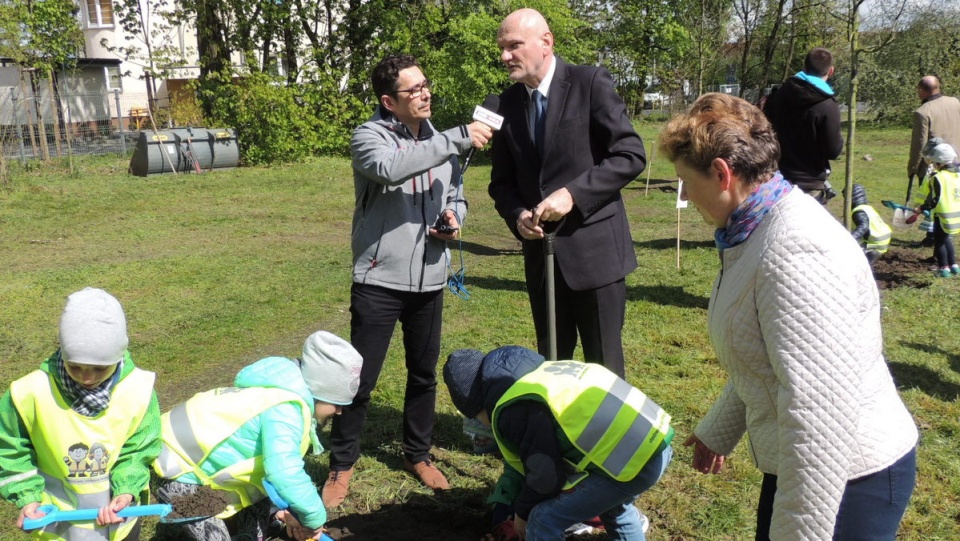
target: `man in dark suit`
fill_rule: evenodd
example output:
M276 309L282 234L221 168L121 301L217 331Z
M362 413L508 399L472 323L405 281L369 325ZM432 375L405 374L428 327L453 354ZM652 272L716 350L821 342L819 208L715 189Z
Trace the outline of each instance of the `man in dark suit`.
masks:
M510 14L500 25L497 41L511 80L516 83L501 94L500 111L505 120L493 141L493 165L489 192L510 230L522 241L526 279L540 354L548 356L549 342L543 242L545 231L555 226L556 330L558 359L572 359L579 332L585 360L602 364L623 378L625 374L621 335L625 314L626 295L625 276L638 266L620 190L639 175L647 163L642 141L631 125L623 100L616 94L611 74L599 67L569 65L553 54L554 38L542 14L532 9L521 9Z

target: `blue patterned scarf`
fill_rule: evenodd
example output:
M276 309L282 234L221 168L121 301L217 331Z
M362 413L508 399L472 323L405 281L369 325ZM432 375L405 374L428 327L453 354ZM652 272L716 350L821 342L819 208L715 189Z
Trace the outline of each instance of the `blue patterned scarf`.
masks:
M778 171L770 180L759 185L755 191L749 195L731 215L726 228L718 228L715 232L715 241L717 246L721 251L735 246L745 241L775 204L788 194L794 188Z
M123 367L123 359L118 364L113 375L94 389L87 389L73 380L67 372L59 350L54 361L55 369L53 371L55 380L58 384L66 401L71 404L71 408L78 413L87 417L93 417L97 415L108 407L113 387L118 380Z

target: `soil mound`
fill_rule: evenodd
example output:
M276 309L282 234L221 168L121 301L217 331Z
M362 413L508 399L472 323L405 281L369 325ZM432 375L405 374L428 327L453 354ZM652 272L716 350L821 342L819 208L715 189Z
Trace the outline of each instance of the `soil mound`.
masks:
M934 264L930 248L916 249L911 249L899 247L892 247L873 264L873 272L879 289L891 289L904 286L918 288L927 287L930 282L922 278L931 273L929 267Z
M173 510L166 518L171 519L214 516L224 511L229 503L224 493L215 490L207 486L201 486L195 493L171 497L171 503Z

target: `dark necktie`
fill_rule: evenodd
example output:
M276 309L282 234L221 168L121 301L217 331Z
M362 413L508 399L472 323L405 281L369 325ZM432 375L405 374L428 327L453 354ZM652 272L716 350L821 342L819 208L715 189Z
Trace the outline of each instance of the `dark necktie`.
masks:
M546 98L538 90L534 90L532 94L535 109L534 128L534 139L537 150L541 158L543 157L544 145L544 139L545 117L546 113L545 109L546 103Z

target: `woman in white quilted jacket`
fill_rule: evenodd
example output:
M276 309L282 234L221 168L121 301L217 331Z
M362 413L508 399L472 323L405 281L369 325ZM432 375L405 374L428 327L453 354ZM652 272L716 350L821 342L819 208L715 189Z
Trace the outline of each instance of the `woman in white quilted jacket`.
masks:
M893 541L915 484L917 428L898 395L882 353L879 294L867 259L844 227L817 202L791 186L776 169L780 151L774 132L761 111L744 100L721 94L705 94L686 113L673 118L660 135L660 147L682 179L681 197L693 203L707 223L716 227L715 239L721 255L721 268L714 285L709 308L709 334L719 361L729 376L722 393L685 443L693 448L692 467L704 473L720 473L726 458L747 432L751 457L764 475L758 507L756 540L836 540Z

